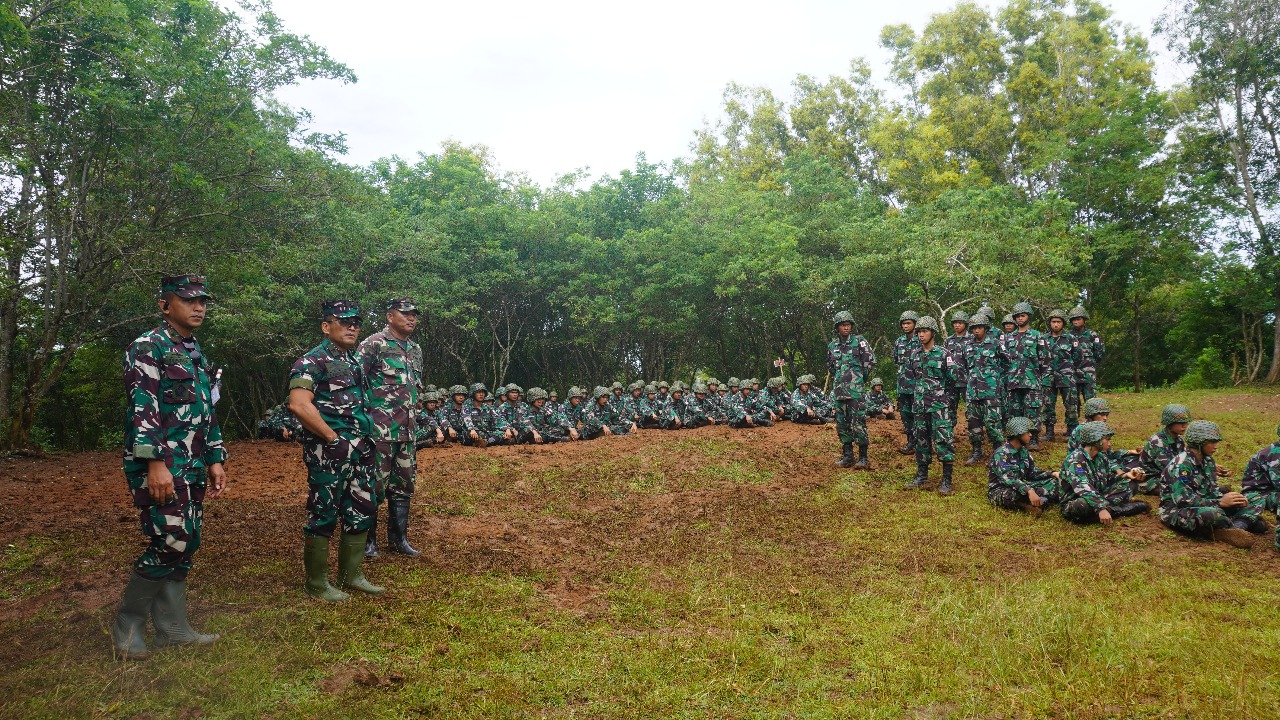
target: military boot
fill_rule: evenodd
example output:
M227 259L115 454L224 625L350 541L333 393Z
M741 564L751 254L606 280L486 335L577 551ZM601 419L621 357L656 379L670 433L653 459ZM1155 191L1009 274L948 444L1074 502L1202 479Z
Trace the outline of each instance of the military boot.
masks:
M897 452L903 455L914 455L915 451L914 446L909 437L905 446L898 449Z
M913 479L906 485L906 489L922 489L925 485L928 479L929 461L917 458L917 470Z
M1045 442L1053 442L1055 439L1055 425L1051 424L1046 424L1045 427L1044 438Z
M190 626L187 613L186 579L166 581L154 600L152 606L152 619L156 629L155 647L164 647L172 645L210 645L219 638L218 634L199 634Z
M853 446L851 442L847 442L842 444L842 455L835 463L836 467L849 468L854 464L853 451Z
M942 478L938 490L939 494L945 496L949 496L953 494L952 479L954 463L950 462L943 463Z
M344 589L353 589L369 594L380 594L386 591L384 587L373 585L364 577L362 569L366 539L366 533L348 533L344 532L340 541L338 577L339 585Z
M369 529L364 553L366 559L373 559L379 556L376 540L376 533L378 522L378 512L376 506ZM390 525L390 510L388 510L388 520ZM390 535L391 530L388 526L388 534Z
M1109 513L1114 517L1127 517L1142 514L1150 511L1151 507L1149 504L1143 501L1130 501L1111 508Z
M1038 430L1032 432L1031 439L1030 443L1026 446L1028 450L1039 450L1040 448L1039 440L1040 434Z
M853 464L854 469L870 470L871 466L869 460L867 444L862 444L858 446L858 460Z
M985 458L982 452L982 445L980 440L972 443L972 452L969 458L965 462L966 465L972 465L981 463Z
M110 631L114 656L119 660L145 660L150 656L145 641L146 620L155 597L161 590L165 582L146 579L131 571L129 582L124 591L118 611Z
M307 595L331 602L340 602L348 599L349 595L335 588L329 583L327 575L328 567L328 554L330 542L329 538L307 535L304 541L304 565L306 573L306 580L303 588Z
M421 553L409 543L407 538L410 510L410 499L405 497L388 498L387 504L388 510L388 541L391 552L411 556L417 556ZM371 537L374 531L370 529Z
M1238 548L1248 549L1252 547L1257 539L1255 535L1240 527L1233 521L1232 527L1222 528L1213 530L1212 535L1213 539L1219 541L1224 542Z

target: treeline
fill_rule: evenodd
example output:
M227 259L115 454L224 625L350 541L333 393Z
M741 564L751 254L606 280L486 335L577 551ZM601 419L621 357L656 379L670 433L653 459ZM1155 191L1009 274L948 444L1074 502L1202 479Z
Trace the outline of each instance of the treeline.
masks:
M640 155L634 167L592 182L581 172L541 188L519 174L499 173L485 147L447 144L438 152L353 167L340 162L343 138L308 134L306 114L271 101L273 90L305 78L356 79L310 40L289 34L266 7L242 18L206 1L19 0L0 9L0 150L4 271L0 284L0 434L7 449L111 447L122 424L121 348L154 321L154 285L161 272L205 271L217 299L200 339L225 372L220 412L229 432L245 434L264 410L282 398L289 363L317 341L317 303L333 295L357 299L377 325L379 305L392 295L415 295L424 311L420 331L430 383L480 381L551 387L629 378L689 378L695 371L768 377L774 358L786 358L788 374L823 373L830 316L849 308L874 344L886 379L898 314L907 308L935 315L1028 299L1042 312L1083 302L1110 347L1100 380L1107 387L1276 381L1280 271L1274 238L1280 155L1273 120L1280 104L1275 8L1266 3L1187 3L1161 22L1193 74L1185 87L1157 88L1146 39L1096 3L1013 0L994 13L964 2L916 31L904 26L884 28L892 86L878 86L861 60L843 77L797 77L787 100L764 88L728 86L721 121L696 132L690 157L655 163Z

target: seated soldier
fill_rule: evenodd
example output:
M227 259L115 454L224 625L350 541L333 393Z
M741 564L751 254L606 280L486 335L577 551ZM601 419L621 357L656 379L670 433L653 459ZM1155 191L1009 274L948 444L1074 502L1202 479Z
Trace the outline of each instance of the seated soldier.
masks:
M1084 422L1106 422L1111 416L1111 405L1105 400L1099 397L1093 397L1085 401L1083 410ZM1112 450L1105 454L1111 463L1126 472L1140 466L1142 450ZM1067 437L1067 453L1080 447L1080 424Z
M868 417L891 420L895 418L895 404L884 391L882 378L872 378L871 389L866 398Z
M531 423L540 443L554 443L579 439L579 433L561 411L559 406L549 400L548 393L541 388L535 387L528 391L528 411Z
M1186 449L1182 437L1191 419L1191 413L1186 406L1178 404L1169 404L1162 409L1161 416L1162 429L1150 438L1139 455L1139 467L1144 471L1145 479L1135 487L1134 493L1163 495L1160 485L1166 468L1173 458Z
M693 383L693 397L686 399L686 413L681 419L686 428L695 428L718 423L713 415L714 409L711 405L709 389L706 383L697 382Z
M703 404L703 409L711 424L728 424L726 391L716 378L712 378L706 383L708 390L706 400Z
M467 388L462 385L454 385L449 390L450 400L442 410L442 415L444 422L441 426L450 442L464 442L467 435L464 420L467 398Z
M773 426L774 417L771 412L763 406L759 397L752 395L751 385L745 384L740 387L739 394L731 400L728 410L729 426L735 428L762 427Z
M576 428L580 426L584 412L587 409L585 403L585 392L577 386L572 386L567 393L567 399L561 406L561 412L570 423L572 427Z
M499 408L509 427L516 434L512 444L542 444L543 440L540 433L534 428L528 405L522 400L523 388L515 384L506 385L505 398Z
M612 404L611 399L613 394L610 388L598 386L593 393L594 400L584 412L582 421L583 425L582 437L588 440L603 436L614 435L626 435L637 430L636 425L623 417L622 412Z
M1079 446L1068 452L1063 464L1061 477L1062 499L1060 509L1062 516L1071 521L1084 524L1096 522L1109 526L1115 518L1150 512L1150 504L1133 500L1129 482L1142 479L1142 470L1138 468L1126 471L1114 464L1109 457L1113 432L1104 421L1091 421L1078 425L1073 436L1079 440Z
M1218 485L1216 463L1213 457L1223 437L1216 423L1197 420L1188 424L1183 437L1186 446L1165 468L1161 489L1160 520L1173 530L1189 534L1211 533L1213 538L1241 548L1252 547L1256 535L1267 531L1267 524L1261 517L1262 508L1251 504L1246 496L1237 492L1226 492Z
M1242 491L1253 505L1275 513L1280 506L1280 439L1270 445L1259 450L1248 462L1242 481ZM1280 437L1280 425L1276 432ZM1280 530L1278 530L1278 542L1280 542Z
M644 427L640 422L644 414L644 407L645 403L644 392L644 382L638 380L631 383L627 388L628 394L624 399L622 407L624 415L639 427Z
M272 439L282 442L286 442L298 439L301 424L285 402L275 406L266 412L257 427L259 439Z
M547 403L553 405L559 405L559 396L557 391L553 389L547 391Z
M988 501L994 506L1010 510L1021 510L1039 516L1045 505L1057 502L1059 498L1057 483L1058 473L1038 468L1026 447L1031 441L1032 424L1026 417L1013 417L1004 425L1006 442L996 448L988 465Z
M464 436L464 444L484 448L491 445L501 445L514 443L516 433L508 426L504 417L493 405L486 386L482 383L475 383L470 387L471 395L464 407L463 420L466 432Z
M430 448L447 441L443 428L444 421L442 412L439 408L440 402L440 394L435 391L428 391L423 394L423 406L417 412L415 435L415 449Z
M638 406L639 419L634 422L638 428L647 429L657 429L661 428L656 385L644 385L642 398Z
M676 381L672 386L670 392L670 399L665 408L659 415L660 429L669 430L682 429L684 425L684 419L687 413L686 402L682 381Z
M762 394L764 404L774 415L780 421L788 419L792 414L791 392L787 390L785 377L777 376L768 379L765 390Z
M792 422L811 424L821 424L834 422L834 409L829 405L827 396L815 387L816 377L810 373L798 377L796 388L791 395L790 404L790 418Z

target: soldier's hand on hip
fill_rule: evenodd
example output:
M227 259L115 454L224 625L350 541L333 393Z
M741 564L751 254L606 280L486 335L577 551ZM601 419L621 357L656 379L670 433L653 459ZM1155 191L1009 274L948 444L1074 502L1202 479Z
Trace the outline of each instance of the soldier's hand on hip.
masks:
M160 505L167 504L174 495L174 487L172 474L163 460L150 460L148 464L147 481L149 494L153 503Z
M226 485L226 473L223 463L214 463L208 467L208 475L210 483L210 487L209 496L213 498L220 496Z

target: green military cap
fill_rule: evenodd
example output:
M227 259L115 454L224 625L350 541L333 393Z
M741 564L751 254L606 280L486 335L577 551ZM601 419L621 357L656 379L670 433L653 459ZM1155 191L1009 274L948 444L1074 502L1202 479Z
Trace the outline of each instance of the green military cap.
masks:
M918 322L916 326L916 331L927 329L933 331L936 335L939 330L936 320L930 316L923 316Z
M358 318L360 313L359 307L356 303L345 300L327 300L322 302L321 311L321 318L322 320L331 316L339 319L352 318Z
M534 387L529 389L527 396L527 398L531 403L539 399L547 399L548 395L547 391L539 387Z
M1110 413L1111 409L1108 402L1103 398L1097 396L1086 401L1083 411L1085 417L1089 417L1097 414Z
M969 323L970 318L969 318L968 314L960 310L958 310L952 313L951 322L960 322Z
M1107 437L1114 436L1114 432L1105 421L1092 421L1081 424L1080 428L1080 442L1084 445L1094 445L1100 442Z
M835 314L833 320L833 325L839 325L846 322L853 323L854 320L852 314L848 311L840 311Z
M162 277L159 291L161 295L172 293L178 297L185 299L189 299L201 297L211 297L205 286L206 280L205 276L196 274L179 275Z
M871 386L873 387L877 385L883 386L883 382L881 378L876 377L871 380Z
M1012 315L1024 314L1033 315L1034 311L1033 307L1027 302L1023 301L1015 304L1012 309Z
M909 320L913 321L917 321L921 318L916 312L908 310L904 312L900 315L899 323Z
M1188 447L1199 447L1208 442L1221 441L1223 438L1218 425L1212 421L1202 420L1197 420L1190 423L1184 436L1184 441Z
M1161 425L1166 426L1177 423L1186 422L1190 422L1192 419L1190 411L1185 405L1177 404L1168 404L1162 409L1161 416Z
M1009 419L1005 425L1005 437L1008 438L1022 435L1033 431L1033 427L1031 421L1024 417L1016 416Z
M1070 312L1068 316L1068 321L1077 318L1089 319L1088 313L1082 305L1076 305Z
M386 308L386 312L397 311L404 313L418 313L415 301L411 298L407 297L392 298L387 304Z

